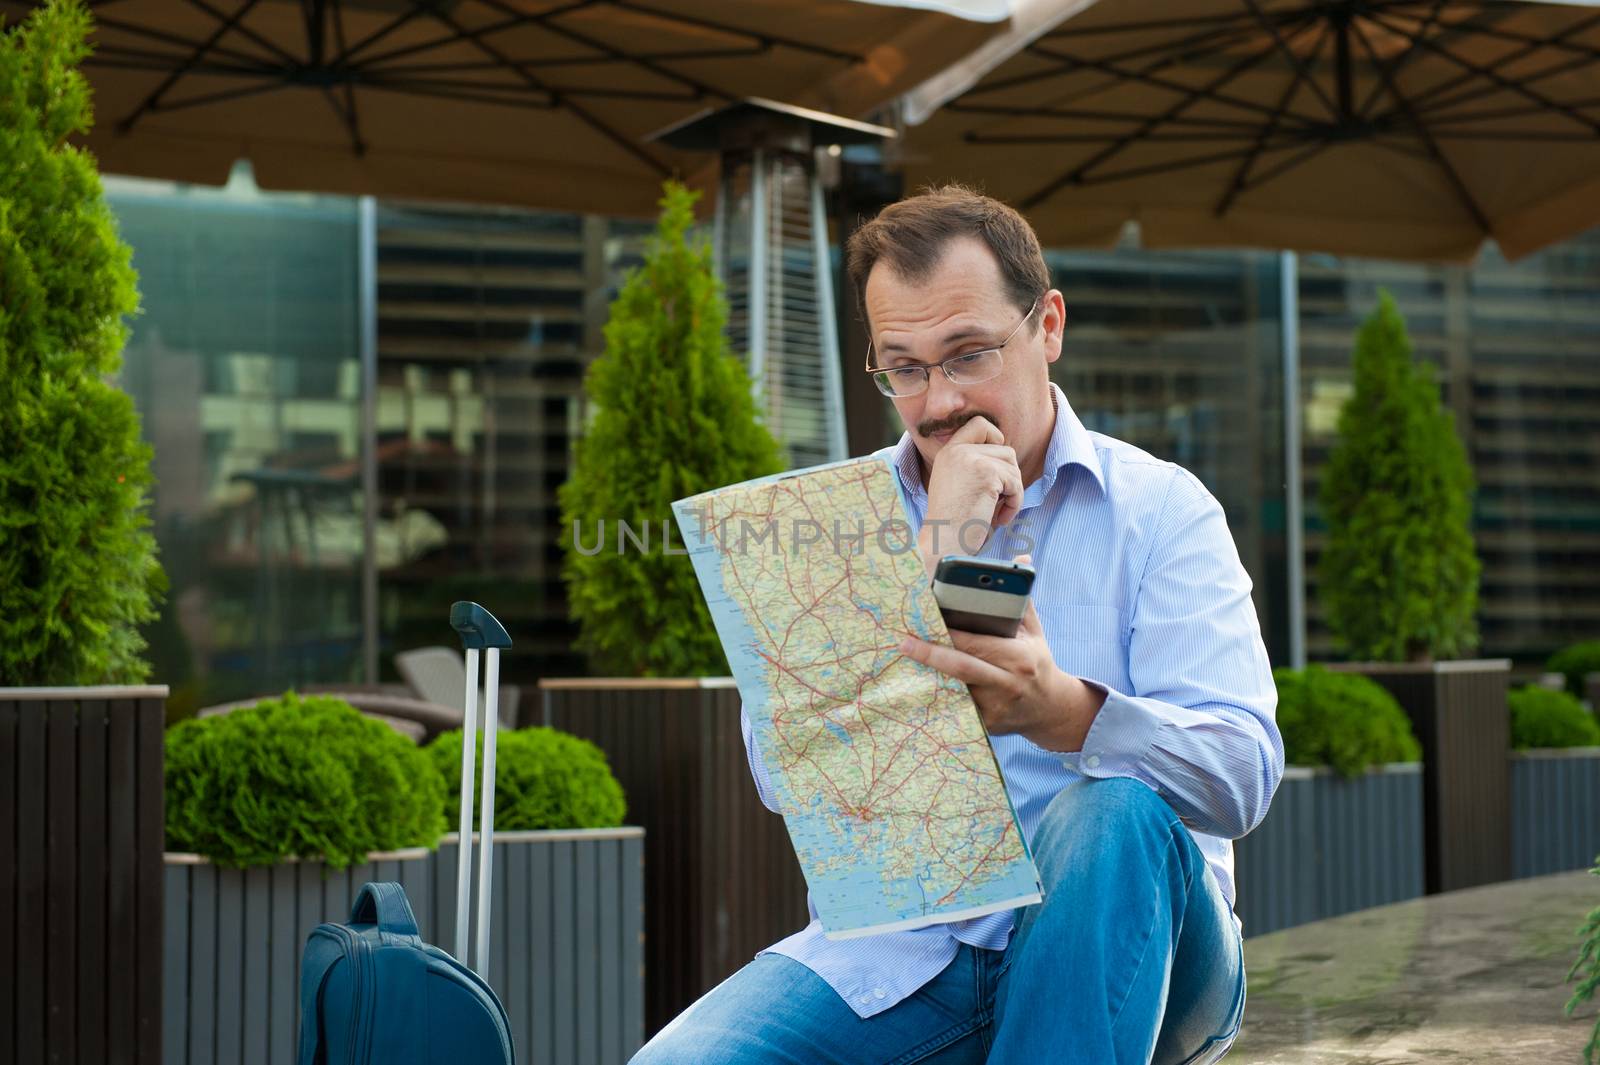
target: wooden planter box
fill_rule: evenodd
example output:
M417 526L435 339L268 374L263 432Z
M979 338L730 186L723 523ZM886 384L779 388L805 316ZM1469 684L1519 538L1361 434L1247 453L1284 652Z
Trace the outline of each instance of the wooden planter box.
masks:
M23 1063L119 1061L155 1065L161 1057L163 777L164 686L83 688L0 688L0 783L7 797L0 805L0 1060Z
M1514 877L1522 878L1593 867L1600 852L1600 747L1516 751L1509 755L1512 862Z
M1399 763L1373 768L1362 776L1346 780L1327 767L1287 767L1266 818L1252 833L1235 842L1236 909L1247 937L1357 910L1420 896L1424 889L1423 770L1418 763Z
M537 715L520 723L549 725L595 742L605 753L627 796L629 821L644 826L649 887L645 902L646 1028L652 1035L705 992L748 962L760 950L806 925L806 885L781 818L762 807L750 776L740 728L740 697L730 678L670 680L543 680Z
M1425 881L1428 894L1500 882L1511 878L1510 786L1507 756L1510 746L1508 703L1509 659L1435 662L1426 664L1361 663L1331 664L1327 668L1362 673L1391 691L1407 714L1422 748L1424 775L1424 807L1426 850Z
M300 952L310 931L324 921L347 922L356 892L368 880L393 880L405 886L424 940L453 951L457 845L452 834L434 854L421 849L374 856L366 863L336 872L319 862L293 862L242 871L219 868L193 855L166 854L165 1065L291 1065L295 1063ZM642 916L643 832L636 827L598 830L496 833L494 906L489 979L507 1009L518 1062L532 1065L623 1065L643 1042Z

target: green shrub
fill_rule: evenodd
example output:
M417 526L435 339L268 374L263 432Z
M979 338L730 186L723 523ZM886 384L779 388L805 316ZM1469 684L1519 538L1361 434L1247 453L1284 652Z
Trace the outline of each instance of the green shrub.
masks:
M724 330L728 311L707 245L688 240L695 194L675 182L666 183L661 219L642 266L630 274L610 311L605 352L592 364L584 385L594 416L576 450L572 475L559 491L570 615L579 628L576 643L598 673L627 676L719 675L728 672L725 658L669 504L674 500L783 469L777 443L760 421L748 374L729 350ZM619 519L649 544L643 549L622 541ZM663 536L670 526L674 548L669 555Z
M436 844L445 827L439 778L431 759L411 741L335 697L288 694L230 714L182 721L166 733L166 828L168 849L197 852L224 866L269 865L290 857L321 858L338 868L363 860L367 853Z
M1301 671L1283 668L1273 671L1278 690L1277 722L1284 741L1287 763L1298 765L1329 765L1346 777L1358 775L1371 765L1420 760L1421 752L1406 715L1393 697L1376 682L1357 674L1331 671L1316 665Z
M548 727L501 731L497 737L496 766L495 827L504 830L530 830L609 827L621 824L625 809L625 798L600 749L590 742ZM459 729L441 734L427 749L439 774L447 820L452 828L459 827L462 733ZM475 747L477 769L474 780L482 782L483 738L480 732ZM476 828L479 791L475 789L472 803Z
M1600 640L1576 643L1559 651L1547 661L1546 670L1565 674L1567 691L1580 699L1587 696L1584 688L1587 674L1600 672Z
M1578 932L1581 939L1578 958L1567 975L1568 980L1579 979L1579 985L1564 1009L1570 1017L1580 1005L1594 996L1600 988L1600 906L1588 914ZM1600 1020L1597 1020L1589 1040L1584 1049L1585 1061L1591 1065L1600 1064ZM1600 856L1597 856L1591 873L1600 877Z
M165 586L146 512L151 450L142 440L132 400L110 381L119 369L129 316L139 305L129 247L120 240L92 156L68 139L91 128L90 88L77 67L88 53L89 14L80 3L58 0L37 9L20 25L0 35L0 685L76 685L137 682L148 676L139 626L151 619Z
M1390 294L1383 292L1378 307L1361 328L1353 357L1354 391L1338 417L1338 437L1323 475L1321 505L1329 536L1321 559L1319 591L1330 629L1351 655L1358 659L1397 661L1460 657L1477 646L1476 613L1480 568L1471 531L1472 471L1450 414L1443 409L1432 370L1415 362L1405 324Z
M1516 749L1600 746L1600 725L1576 698L1566 693L1533 686L1528 686L1509 692L1508 697L1511 719L1512 746Z

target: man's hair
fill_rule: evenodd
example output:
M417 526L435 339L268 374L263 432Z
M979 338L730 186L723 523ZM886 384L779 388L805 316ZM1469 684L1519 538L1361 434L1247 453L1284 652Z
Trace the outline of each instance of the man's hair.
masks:
M960 184L945 184L891 204L853 234L847 244L848 271L862 318L866 321L865 286L872 269L880 260L885 261L904 279L913 283L926 279L937 267L951 239L971 236L983 242L997 258L1007 297L1024 313L1049 287L1049 275L1035 231L1023 216L1012 207Z

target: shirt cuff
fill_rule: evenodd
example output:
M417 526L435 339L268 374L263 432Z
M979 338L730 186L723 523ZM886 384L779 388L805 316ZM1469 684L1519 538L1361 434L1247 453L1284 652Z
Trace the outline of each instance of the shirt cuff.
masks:
M1090 777L1136 777L1155 741L1156 735L1165 722L1161 716L1143 701L1128 697L1095 681L1083 679L1084 684L1105 694L1105 700L1090 727L1081 750L1057 755L1065 768Z

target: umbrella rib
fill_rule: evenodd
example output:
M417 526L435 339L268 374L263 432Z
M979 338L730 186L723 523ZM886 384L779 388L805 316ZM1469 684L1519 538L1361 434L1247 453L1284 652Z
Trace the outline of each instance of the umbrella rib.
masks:
M553 110L557 105L531 98L520 99L510 96L496 96L438 87L434 83L403 80L374 80L365 82L363 87L370 91L384 91L416 96L536 110Z
M1120 137L1117 141L1023 200L1021 206L1025 209L1035 206L1067 184L1083 184L1090 171L1121 152L1141 136L1157 127L1166 119L1180 114L1203 97L1215 98L1214 90L1223 86L1274 53L1275 46L1270 45L1243 59L1202 87L1190 88L1184 98L1171 106L1161 115L1145 121L1135 130Z
M159 108L162 97L200 61L217 41L228 33L260 0L245 0L236 12L215 28L208 39L196 45L189 55L176 66L131 114L121 120L116 127L118 135L127 135L144 115Z
M1153 45L1145 45L1106 57L1099 62L1115 63L1142 58L1153 53L1165 53L1162 57L1146 65L1140 73L1150 74L1176 62L1176 53L1192 58L1211 54L1248 38L1254 33L1254 26L1240 25L1211 30L1176 40L1165 40ZM1052 51L1036 41L1025 50L1058 63L1055 69L1031 72L990 81L972 88L961 98L1008 89L1072 72L1078 61L1069 55ZM1190 50L1204 44L1206 48L1197 54Z
M1516 130L1496 131L1485 130L1473 131L1468 130L1458 131L1434 129L1436 138L1461 141L1502 142L1514 142L1519 141L1594 144L1594 136L1575 132L1565 133L1550 131L1520 131Z
M376 72L387 74L409 74L443 72L489 71L502 69L501 64L490 62L426 63L401 66L382 66ZM749 49L727 50L722 49L677 53L647 53L645 58L667 60L715 58L746 58L766 53L767 49L758 46ZM542 58L517 61L526 65L537 65L541 69L612 64L617 61L607 56L585 56L559 59Z
M88 66L110 66L128 69L171 71L177 56L167 53L116 45L100 45L84 60ZM278 68L263 66L248 66L219 63L214 61L195 62L191 70L208 75L261 77L278 73Z
M1566 33L1549 38L1543 38L1508 30L1502 27L1484 24L1468 26L1472 33L1531 46L1536 51L1545 47L1579 54L1591 59L1600 58L1600 48L1561 39ZM1400 17L1413 17L1400 13L1395 13Z
M1351 25L1370 57L1383 83L1401 111L1412 122L1416 134L1433 158L1434 162L1443 170L1460 200L1484 234L1492 234L1492 228L1487 217L1458 172L1445 156L1427 127L1415 112L1410 102L1401 92L1387 64L1382 61L1366 33L1357 20L1352 20Z
M945 109L966 113L1007 117L1055 118L1071 121L1135 122L1144 120L1147 116L1136 112L1113 112L1045 107L1038 108L979 104L961 104L952 102ZM1254 132L1260 128L1258 123L1248 121L1177 116L1167 121L1169 125L1232 129Z
M522 65L513 65L493 46L481 40L473 39L470 43L479 50L505 64L532 87L546 93L554 105L563 106L582 121L663 176L670 174L670 169L629 138L600 120L574 101L565 98L551 89ZM428 14L458 32L461 28L445 13L430 9ZM410 0L416 4L420 0Z
M1067 144L1103 144L1116 138L1111 134L1020 134L1016 135L969 133L962 138L966 143L986 145ZM1259 134L1242 131L1230 133L1224 132L1202 133L1146 133L1139 136L1140 141L1163 143L1231 142L1254 140Z
M1371 108L1383 93L1383 87L1381 82L1370 90L1367 96L1357 108L1356 113L1362 120L1371 119ZM1433 0L1428 16L1423 20L1417 38L1425 37L1437 19L1447 0ZM1414 37L1409 43L1408 48L1395 61L1392 69L1396 74L1420 52L1421 46ZM1401 12L1396 12L1402 17L1410 17Z
M1472 74L1464 74L1412 98L1413 107L1420 113L1431 113L1448 109L1494 95L1502 91L1498 86L1491 85L1467 91L1441 101L1429 103L1425 106L1417 106L1425 98L1430 100L1441 91L1448 91L1474 79ZM1566 61L1521 79L1522 85L1529 85L1572 70L1587 68L1592 65L1590 60L1580 57ZM1547 109L1541 106L1536 111L1543 114Z
M1243 0L1261 28L1270 34L1276 48L1288 61L1297 74L1293 85L1297 85L1302 81L1307 83L1328 111L1330 116L1336 120L1342 117L1341 111L1317 81L1306 64L1290 47L1273 22L1266 17L1256 0ZM1270 122L1275 122L1284 109L1281 103Z
M1469 91L1440 103L1421 107L1442 93L1448 92L1473 80L1473 74L1463 74L1422 91L1412 98L1412 104L1419 112L1452 106L1501 91L1494 86ZM1569 70L1588 66L1588 59L1579 58L1562 63L1541 72L1523 77L1522 84L1527 85ZM1539 51L1539 46L1529 45L1499 58L1488 65L1488 70L1497 70ZM1564 38L1583 31L1600 23L1600 15L1595 15L1573 24L1551 38L1548 43L1556 43Z
M188 109L284 89L291 85L286 79L272 82L247 86L161 103L155 110L166 112Z
M1303 164L1330 147L1333 142L1323 141L1308 146L1294 156L1277 164L1246 184L1244 191L1260 187Z
M233 20L235 24L231 27L242 35L275 54L283 61L291 65L299 65L299 60L269 40L236 20L240 16L236 15ZM186 0L190 4L221 22L229 22L229 17L219 10L203 0ZM240 13L254 6L255 0L247 0Z
M198 41L116 19L96 16L97 26L102 29L108 28L173 45L186 49L192 49L198 46ZM219 45L213 46L210 50L216 54L228 56L244 63L262 63L262 57ZM266 67L264 71L276 70L276 67Z
M1286 114L1301 82L1310 78L1310 65L1317 61L1330 35L1331 29L1330 24L1324 23L1310 54L1309 63L1298 66L1296 75L1278 101L1278 107L1259 134L1252 154L1242 160L1231 181L1227 191L1214 208L1214 217L1220 218L1225 215L1239 195L1246 190L1251 172L1277 128L1281 115Z
M1545 106L1547 110L1557 112L1600 134L1600 120L1591 119L1522 85L1507 79L1490 69L1463 58L1437 43L1421 37L1412 38L1430 50L1469 71L1493 82L1502 89L1516 93ZM1398 28L1369 13L1366 17L1386 30L1406 36L1411 36L1403 27Z
M735 98L732 94L702 81L673 71L654 62L633 56L605 42L574 30L541 20L538 25L545 31L571 40L611 56L620 62L632 63L670 81L676 82L694 90L698 96L713 95L731 103ZM507 13L513 13L513 9L497 0L478 0L487 6Z
M598 0L576 0L576 2L536 14L517 14L513 17L467 31L459 30L446 36L396 49L367 59L361 65L366 68L389 60L440 48L465 40L472 40L554 17L593 5ZM358 54L410 21L428 12L428 5L424 3L413 3L406 12L353 46L335 59L335 64L347 63Z
M358 157L366 155L366 145L361 134L358 108L352 81L347 78L343 82L345 101L343 116L351 137L352 149ZM346 53L346 39L343 22L343 0L333 0L333 20L336 46L340 55ZM330 95L330 103L334 102Z
M1434 130L1438 131L1442 125L1490 121L1498 119L1527 117L1545 114L1545 109L1533 106L1503 108L1494 110L1435 116L1432 120ZM1576 107L1600 107L1600 96L1579 101L1569 101L1570 105ZM1589 134L1579 134L1582 139L1593 139Z
M1156 163L1085 177L1081 184L1085 187L1108 184L1139 177L1173 172L1242 158L1251 153L1250 147L1186 158L1163 163ZM1268 150L1287 150L1288 145Z
M863 63L867 60L863 55L847 52L787 37L782 37L732 26L706 19L667 11L630 0L608 0L613 6L632 10L666 20L754 40L771 43L850 63Z
M1131 71L1106 61L1070 56L1032 46L1030 50L1068 65L1082 66L1115 76L1160 88L1188 97L1195 96L1240 109L1259 113L1272 114L1270 106L1246 99L1218 93L1206 88L1197 88L1139 71ZM1316 124L1314 119L1296 114L1295 118L1304 125L1311 126ZM1273 51L1270 47L1252 58L1252 65ZM1235 75L1231 71L1223 80Z
M1146 32L1157 29L1190 28L1203 25L1246 23L1253 19L1247 11L1228 15L1200 16L1196 17L1106 24L1097 26L1077 28L1068 26L1051 30L1043 36L1048 39L1091 36L1129 32Z

